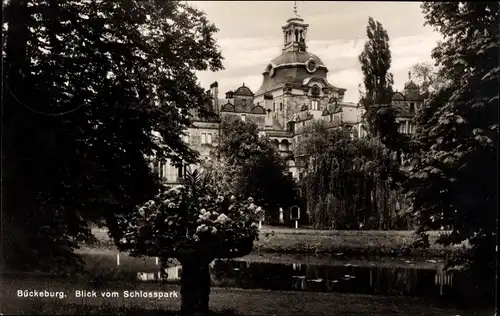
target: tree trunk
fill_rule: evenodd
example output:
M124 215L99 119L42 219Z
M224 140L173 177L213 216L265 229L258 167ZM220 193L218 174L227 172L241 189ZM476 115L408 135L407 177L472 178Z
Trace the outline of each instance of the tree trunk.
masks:
M26 167L32 164L29 160L31 152L25 148L31 148L27 139L31 139L32 135L26 131L31 122L27 117L27 111L15 98L19 96L23 97L27 86L25 77L28 72L29 62L27 55L27 48L30 35L29 29L30 15L27 5L27 1L12 0L4 7L5 11L4 22L8 24L7 36L5 45L6 55L4 62L4 72L7 78L5 88L5 94L2 121L3 140L2 147L2 207L4 224L2 228L3 248L1 255L1 264L15 269L30 268L26 266L34 261L27 257L30 253L29 241L33 236L33 232L37 232L30 225L38 223L33 219L37 209L36 198L38 194L37 189L33 184L34 173Z
M210 277L209 265L210 261L197 258L182 261L181 290L181 315L185 316L200 315L206 315L209 311L209 300L211 280Z

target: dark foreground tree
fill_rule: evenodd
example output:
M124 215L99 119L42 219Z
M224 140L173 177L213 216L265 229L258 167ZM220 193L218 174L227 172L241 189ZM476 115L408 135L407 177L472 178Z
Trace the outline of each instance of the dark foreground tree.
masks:
M278 207L287 208L297 202L297 189L295 181L289 174L286 163L277 150L271 143L268 137L260 136L257 125L251 122L244 122L239 119L224 119L221 125L221 137L219 149L220 161L223 165L228 177L232 179L231 183L234 188L234 192L239 196L250 196L266 210L267 214L278 219Z
M129 250L134 256L156 256L161 258L164 265L171 258L176 258L182 264L181 289L181 312L185 315L209 312L210 276L209 263L217 258L235 258L249 254L253 246L253 242L258 236L258 228L256 222L261 215L261 208L253 204L253 199L239 199L227 192L223 195L219 193L209 173L199 173L197 170L184 176L181 188L175 189L167 189L133 213L121 218L120 227L125 232L124 237L118 246L123 250Z
M419 161L411 171L408 186L413 198L414 207L418 214L419 228L423 241L427 242L425 231L451 225L452 232L437 241L443 244L456 244L467 240L473 248L465 263L474 263L471 267L477 281L487 279L493 280L496 258L498 194L498 133L499 41L499 2L427 2L422 5L426 23L436 28L445 37L432 54L441 70L440 75L446 80L446 84L428 98L418 119L416 142L418 146Z
M177 1L118 0L102 1L65 1L9 0L4 7L3 43L2 188L2 255L5 264L17 268L45 263L47 268L67 265L77 243L87 238L91 234L87 222L105 220L113 237L117 240L121 237L116 224L117 215L135 211L135 206L144 202L158 192L158 182L150 170L146 156L168 157L175 161L193 161L197 155L179 140L183 130L190 122L190 111L207 102L207 96L197 83L196 70L221 69L221 56L213 37L216 29L202 13ZM154 130L160 132L165 146L161 147L152 134Z

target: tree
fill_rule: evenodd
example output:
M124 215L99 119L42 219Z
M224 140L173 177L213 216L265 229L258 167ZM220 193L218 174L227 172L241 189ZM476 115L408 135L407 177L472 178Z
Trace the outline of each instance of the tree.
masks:
M296 202L297 194L295 181L289 174L287 165L270 141L268 137L260 136L257 125L251 122L243 122L241 119L229 119L222 120L221 127L221 135L220 144L218 148L222 163L226 165L227 170L232 170L228 175L232 180L237 196L250 196L272 216L277 215L277 210L281 207L285 208L290 207Z
M477 280L486 279L494 280L494 273L496 257L497 223L498 84L500 69L498 64L499 34L499 10L497 2L427 2L422 5L426 23L432 26L442 34L445 39L433 50L433 56L446 83L425 101L422 113L418 117L418 125L415 137L418 150L419 161L410 172L407 188L411 194L419 224L418 230L424 243L428 243L426 231L448 225L452 227L452 232L443 236L437 242L445 245L460 243L467 240L471 246L470 256L461 259L476 273Z
M417 63L412 66L411 69L412 80L419 86L421 90L424 95L433 92L438 91L440 87L443 83L443 78L439 76L439 71L433 64L426 62Z
M364 118L367 124L368 133L368 137L376 138L375 143L381 142L386 148L380 152L387 157L381 157L382 161L388 160L391 156L396 155L390 165L398 165L404 152L409 152L410 148L409 137L398 132L398 127L396 123L396 119L398 112L396 108L392 106L393 86L393 76L389 71L391 64L391 53L389 43L389 37L386 31L380 23L369 18L367 29L367 34L368 40L365 44L363 52L360 54L359 59L364 77L364 91L360 102L365 108L365 113ZM389 189L402 180L401 174L399 168L395 167L390 167L391 173L385 178L383 186L383 205L381 208L384 214L388 215L391 196L397 192Z
M87 222L105 220L115 241L122 237L115 220L118 215L136 211L135 207L155 195L159 184L149 167L148 155L169 158L175 162L196 160L196 153L187 147L179 137L191 122L191 111L208 101L207 96L197 82L195 70L222 69L221 56L213 36L217 30L200 11L176 1L91 1L83 2L22 0L10 0L5 6L3 61L3 154L2 158L3 194L3 258L6 264L15 267L46 262L49 269L61 258L61 266L65 267L77 244L91 235ZM161 143L152 135L153 130L159 132L162 137Z
M392 169L399 167L387 153L387 149L375 138L356 139L351 137L349 130L345 129L331 130L325 121L317 121L304 128L304 140L299 143L297 149L301 156L305 157L305 173L302 179L301 185L306 198L307 208L314 228L341 229L382 229L407 228L408 223L404 221L397 208L398 191L389 185L390 176L396 172ZM400 205L400 209L404 209L405 205Z
M389 72L392 58L389 43L389 36L381 23L370 17L366 31L368 39L364 46L364 51L359 55L359 60L364 77L364 95L361 100L361 104L365 107L365 119L367 123L368 131L368 135L374 135L383 136L397 132L394 122L395 113L390 105L393 93L393 75Z
M254 240L258 237L258 227L255 222L261 217L261 208L255 205L252 198L239 199L226 190L223 195L212 184L211 174L195 171L184 176L181 188L176 189L168 188L140 207L137 211L121 218L120 227L124 232L124 236L119 245L122 250L129 250L133 256L156 256L161 258L164 265L171 258L176 258L182 264L181 289L181 313L188 315L208 312L209 308L210 280L209 263L217 258L234 258L246 255L251 252Z

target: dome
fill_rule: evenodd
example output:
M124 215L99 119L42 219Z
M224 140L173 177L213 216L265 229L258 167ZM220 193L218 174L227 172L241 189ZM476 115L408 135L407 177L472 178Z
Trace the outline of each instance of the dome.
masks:
M404 88L407 89L418 89L418 87L414 82L410 80L410 81L406 83Z
M321 59L317 56L313 54L308 52L294 51L289 51L273 59L271 63L274 67L278 67L282 65L294 63L299 63L303 64L307 62L311 59L315 61L318 66L325 66Z
M254 95L250 89L243 84L242 86L235 90L234 95L241 96L245 96L252 97Z
M392 100L395 101L404 101L405 98L404 97L400 92L395 92L392 97Z
M304 22L304 18L303 20L300 16L296 15L292 17L287 20L287 23L296 22Z
M313 77L327 79L327 68L321 59L317 56L311 53L302 51L288 51L273 59L267 66L263 74L264 77L262 85L255 94L259 95L284 86L286 84L291 84L299 86L302 86L305 79Z

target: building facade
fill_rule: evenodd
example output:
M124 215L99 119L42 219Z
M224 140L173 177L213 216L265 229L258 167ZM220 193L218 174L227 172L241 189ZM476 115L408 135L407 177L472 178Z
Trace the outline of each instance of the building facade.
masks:
M415 116L418 111L422 108L423 102L425 95L421 93L419 86L411 80L411 73L409 73L409 81L405 84L403 92L396 91L393 95L392 100L392 106L396 108L398 113L396 120L398 124L398 131L403 134L411 134L415 133Z
M332 128L348 127L355 137L364 137L363 119L364 109L358 104L343 101L346 89L332 85L327 78L328 68L320 58L307 50L307 33L309 25L296 14L282 27L283 43L281 54L267 63L262 74L262 86L254 93L244 84L233 91L227 91L222 99L216 82L212 83L208 92L212 98L211 110L215 115L215 119L202 119L195 115L193 127L188 128L184 141L199 152L201 160L210 159L210 155L216 147L220 137L220 121L225 118L233 117L256 124L263 136L267 136L286 160L293 178L298 178L300 166L294 153L297 146L303 136L303 128L317 120L323 120ZM393 105L401 109L401 115L397 117L401 132L412 133L414 129L412 113L421 106L421 98L416 85L411 81L405 85L404 93L396 92L393 98ZM157 169L164 182L171 185L177 185L187 167L177 168L167 163L154 162L153 167ZM193 169L199 166L188 166Z

